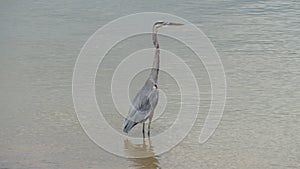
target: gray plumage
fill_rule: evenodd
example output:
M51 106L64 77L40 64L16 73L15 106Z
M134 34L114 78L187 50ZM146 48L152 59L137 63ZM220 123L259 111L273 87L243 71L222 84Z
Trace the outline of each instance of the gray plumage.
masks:
M155 107L157 106L159 95L157 87L157 82L159 70L160 51L157 36L157 32L160 27L169 25L171 26L175 26L184 25L182 24L174 23L159 21L160 22L156 22L153 26L153 30L152 34L153 44L155 48L155 53L154 57L153 66L150 74L144 85L137 94L134 99L130 108L128 115L125 119L123 125L123 132L128 133L135 125L139 123L143 123L143 128L142 132L144 137L144 122L149 119L148 130L148 137L150 134L150 126L154 112Z
M123 131L127 133L133 128L136 124L145 122L150 116L153 116L154 110L157 104L159 95L158 94L158 90L154 87L152 87L156 85L153 80L154 79L149 78L148 79L143 87L138 93L135 97L130 108L127 118L125 119Z

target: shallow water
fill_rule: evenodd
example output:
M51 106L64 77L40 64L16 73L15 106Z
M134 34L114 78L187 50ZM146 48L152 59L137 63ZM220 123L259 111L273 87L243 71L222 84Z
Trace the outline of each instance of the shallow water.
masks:
M126 1L92 1L88 2L74 1L0 1L0 50L1 54L0 61L0 106L1 110L0 129L0 168L184 168L300 168L300 115L300 68L300 28L300 2L291 0L263 1L208 1L180 1L175 7L173 1L152 1L146 2ZM81 48L90 35L106 23L121 16L133 13L155 11L175 14L188 20L198 26L211 40L219 53L225 69L227 84L227 99L222 121L213 136L204 144L198 144L198 137L208 109L210 97L210 84L204 67L198 66L199 61L187 50L175 47L177 43L168 38L160 37L161 46L171 50L176 48L196 74L200 89L201 102L200 113L190 134L178 145L170 151L161 155L143 159L129 159L118 157L105 151L92 142L83 131L76 117L72 100L72 74L76 59ZM108 112L115 111L110 99L101 98L108 90L108 79L113 67L125 52L120 49L132 49L124 46L133 42L151 47L150 39L146 35L132 38L109 53L110 57L103 62L96 79L96 91L98 102L106 111L105 117L115 129L119 129L122 118ZM170 99L165 113L152 124L154 136L170 126L175 119L174 113L180 101L175 84L170 76L161 72L158 86L167 93ZM130 154L142 150L151 153L155 152L155 145L147 138L144 142L136 143L124 140L124 150ZM144 77L148 72L142 72L133 80L130 89L131 99L140 85L144 83ZM139 136L141 130L138 125L130 134Z

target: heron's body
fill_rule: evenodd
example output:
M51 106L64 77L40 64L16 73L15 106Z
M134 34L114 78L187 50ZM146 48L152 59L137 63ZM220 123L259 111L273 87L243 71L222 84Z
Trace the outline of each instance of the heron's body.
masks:
M147 119L152 119L154 112L154 110L156 106L158 101L158 97L159 97L157 88L153 87L154 86L153 82L154 83L153 79L149 78L148 79L143 87L138 93L135 97L130 108L127 118L125 119L123 131L127 133L129 132L132 127L139 123L144 123Z
M152 40L153 38L153 44L155 48L155 53L154 57L153 66L150 74L144 85L137 94L134 99L131 106L127 117L125 118L123 126L123 131L127 133L137 124L139 123L143 123L143 136L144 134L144 122L149 119L148 130L148 137L150 134L150 126L154 112L154 110L158 102L159 95L157 87L157 83L159 70L160 52L157 36L157 32L160 27L167 25L183 25L181 24L172 23L166 22L156 22L153 27Z

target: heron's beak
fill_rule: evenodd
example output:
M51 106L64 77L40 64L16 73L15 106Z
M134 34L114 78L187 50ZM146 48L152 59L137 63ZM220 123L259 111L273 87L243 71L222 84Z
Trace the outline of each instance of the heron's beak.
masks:
M181 26L185 24L177 23L168 22L167 24L166 22L166 25L171 26Z

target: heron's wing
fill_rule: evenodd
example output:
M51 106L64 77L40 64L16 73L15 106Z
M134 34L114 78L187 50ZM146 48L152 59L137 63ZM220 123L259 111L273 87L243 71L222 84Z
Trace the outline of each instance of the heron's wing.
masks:
M135 98L130 108L127 118L128 120L139 123L145 121L147 118L148 113L149 115L150 109L151 104L150 106L149 97L148 99L147 95L141 95L139 92L138 94Z
M157 91L156 89L152 91L149 96L150 107L152 107L149 109L154 110L157 105L158 101L159 94L158 93L158 89Z
M147 120L150 114L155 108L157 104L158 98L158 91L156 90L152 91L146 92L143 91L140 91L135 98L129 111L127 119L138 123L143 122Z

